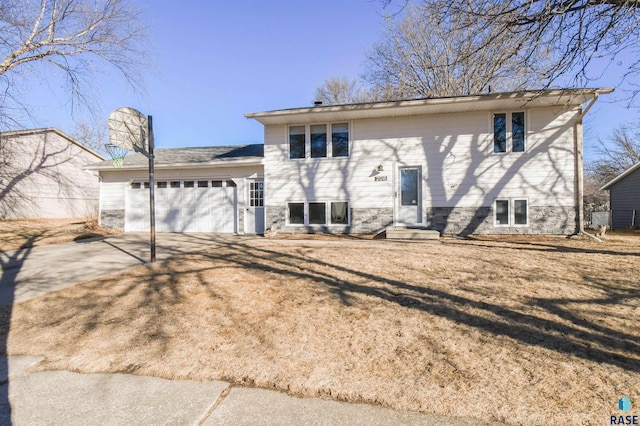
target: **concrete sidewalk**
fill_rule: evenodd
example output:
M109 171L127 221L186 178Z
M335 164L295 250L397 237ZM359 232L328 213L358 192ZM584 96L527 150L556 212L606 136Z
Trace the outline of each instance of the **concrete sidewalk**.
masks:
M32 357L10 357L0 362L10 367L0 387L0 424L29 425L163 425L167 424L176 425L476 425L485 423L464 419L456 419L410 412L403 412L362 404L353 404L317 399L303 399L268 390L233 387L222 381L198 382L183 380L172 380L124 374L81 374L65 371L29 372L29 368L40 360Z

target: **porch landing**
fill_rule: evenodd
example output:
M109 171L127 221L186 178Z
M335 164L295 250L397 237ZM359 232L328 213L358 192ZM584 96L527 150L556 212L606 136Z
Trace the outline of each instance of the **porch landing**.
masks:
M386 239L409 240L431 240L438 241L440 237L439 231L416 228L390 227L386 229Z

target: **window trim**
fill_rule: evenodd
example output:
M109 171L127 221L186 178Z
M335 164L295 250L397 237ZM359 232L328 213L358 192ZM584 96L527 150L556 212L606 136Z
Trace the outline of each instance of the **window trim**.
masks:
M511 217L510 219L512 209L511 208L511 203L510 199L506 198L498 198L494 200L493 211L494 209L494 226L497 227L509 227L511 223ZM498 223L498 207L497 209L498 202L503 202L506 201L507 203L507 223L505 224Z
M328 224L327 218L328 220L327 213L327 202L323 201L309 201L306 203L307 211L307 221L309 226L327 226ZM317 205L323 205L323 209L321 211L323 210L324 212L323 216L324 220L323 222L315 223L311 223L311 206L312 204Z
M349 200L337 199L327 199L325 200L311 200L301 201L297 200L287 201L285 205L286 212L285 219L285 226L326 227L342 227L351 226L351 204ZM332 203L347 203L347 224L339 223L332 223L331 218L331 207ZM310 212L309 205L312 203L320 203L325 204L325 223L319 224L310 224ZM303 204L303 223L290 223L290 214L289 205L291 204Z
M528 198L514 198L512 199L513 207L513 225L511 226L518 227L528 227L529 225L530 220L529 207L529 202ZM526 208L525 212L526 218L526 222L523 224L517 224L515 221L515 203L519 201L524 201L526 204Z
M495 199L492 207L493 209L493 221L494 227L504 228L507 227L530 227L530 205L528 197L501 197ZM515 224L515 203L519 201L526 201L526 224ZM508 211L508 224L499 224L497 221L497 201L507 201Z
M285 225L288 226L306 226L307 221L307 217L306 210L307 212L306 202L297 200L293 201L287 201L285 206L286 210L285 219ZM291 215L290 212L290 204L302 204L303 206L303 222L301 223L291 223L290 220Z
M492 111L489 118L490 124L490 131L489 131L491 143L489 148L492 155L523 154L528 151L528 130L529 116L527 108L520 110L506 110ZM521 151L513 151L513 115L518 113L522 113L524 118L524 131L523 137L524 149ZM503 152L495 152L495 116L498 114L505 114L505 138L506 150Z
M290 124L286 126L286 138L287 154L288 160L294 161L299 160L310 160L333 159L349 158L351 156L352 138L352 122L348 120L349 121L333 121L312 123L300 124ZM333 149L333 126L338 124L346 124L347 128L347 156L334 156ZM312 156L311 149L311 126L321 126L325 125L325 142L326 156ZM291 155L291 127L305 127L304 140L304 156L292 158Z
M326 123L315 123L309 125L309 158L315 159L318 158L328 158L330 150L329 148L331 137L328 130L330 126ZM314 156L313 135L320 135L324 134L324 155ZM312 127L320 127L324 127L324 133L317 133L312 132Z
M345 200L329 200L331 201L327 201L327 206L328 214L327 216L329 224L327 225L332 226L350 226L351 224L351 213L350 202ZM331 206L335 203L346 203L347 205L347 222L345 223L333 223L331 219Z
M290 160L303 160L307 158L309 153L308 146L310 144L309 137L309 126L304 124L297 124L293 125L287 125L287 144L286 142L288 158ZM291 127L304 127L305 131L304 132L303 157L291 157L292 152L291 147Z

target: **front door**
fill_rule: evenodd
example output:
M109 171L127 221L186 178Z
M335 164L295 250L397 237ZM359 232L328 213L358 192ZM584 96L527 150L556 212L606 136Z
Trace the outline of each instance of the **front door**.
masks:
M265 229L264 206L264 184L263 180L255 179L247 179L247 199L245 221L245 233L255 234L263 234Z
M397 218L396 223L400 225L414 225L422 223L421 206L421 167L400 167L398 171L398 176L397 183L398 187L397 192Z

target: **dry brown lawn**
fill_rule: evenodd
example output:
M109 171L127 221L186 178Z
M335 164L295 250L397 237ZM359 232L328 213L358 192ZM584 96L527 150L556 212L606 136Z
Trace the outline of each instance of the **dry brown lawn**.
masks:
M67 369L83 372L125 372L171 378L220 379L243 385L281 390L297 396L314 396L379 404L393 408L517 424L604 424L616 410L617 399L623 394L640 403L640 282L640 237L612 235L603 245L587 240L534 237L447 239L442 243L418 243L377 240L348 240L242 239L224 242L208 251L130 270L127 275L100 279L15 305L3 328L9 329L7 353L45 356L40 369Z
M84 219L41 219L6 221L0 221L0 251L16 250L29 247L60 243L89 238L116 234L121 232L115 230L98 226L96 217L89 217Z

